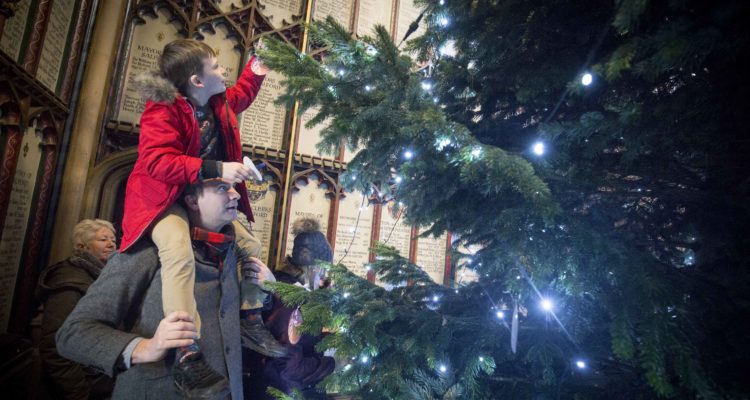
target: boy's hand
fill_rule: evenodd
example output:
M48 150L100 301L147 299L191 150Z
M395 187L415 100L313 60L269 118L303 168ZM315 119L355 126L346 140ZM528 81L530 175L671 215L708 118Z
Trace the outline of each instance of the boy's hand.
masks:
M168 349L187 346L191 345L198 336L196 327L190 314L180 311L176 311L171 313L161 320L154 335L151 339L143 339L135 347L131 356L131 361L133 364L154 362L163 359Z
M271 69L265 66L261 59L257 54L257 50L264 50L266 47L261 37L258 41L254 47L256 53L255 57L251 66L252 71L257 75L266 75Z
M222 162L222 179L223 179L232 183L240 183L245 181L251 179L251 172L250 168L246 166L241 163L235 162Z

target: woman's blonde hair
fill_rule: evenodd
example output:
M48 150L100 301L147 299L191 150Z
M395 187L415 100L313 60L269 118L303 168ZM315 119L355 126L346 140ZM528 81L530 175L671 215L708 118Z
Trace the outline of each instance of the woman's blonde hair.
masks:
M74 228L72 238L74 249L79 250L84 249L87 243L93 239L95 234L99 229L104 228L110 229L114 235L116 232L112 223L108 221L100 219L84 219L77 224Z

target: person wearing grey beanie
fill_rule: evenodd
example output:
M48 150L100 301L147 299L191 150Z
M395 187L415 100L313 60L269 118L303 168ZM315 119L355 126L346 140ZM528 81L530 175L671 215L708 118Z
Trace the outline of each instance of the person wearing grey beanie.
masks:
M270 386L290 395L294 389L301 390L305 399L326 399L325 394L317 391L315 386L334 371L335 360L315 350L315 346L323 336L299 332L298 326L301 322L301 314L298 308L284 305L277 295L273 295L273 309L263 315L266 325L277 341L287 349L287 355L279 358L268 358L256 353L250 355L248 362L251 371L262 370L262 374L254 374L246 388L246 398L261 399L273 399L265 390ZM299 284L311 290L323 288L322 282L325 277L325 269L320 266L320 262L329 263L333 261L333 251L321 229L319 221L312 218L300 218L292 224L291 233L295 236L292 253L274 272L277 281L292 284Z

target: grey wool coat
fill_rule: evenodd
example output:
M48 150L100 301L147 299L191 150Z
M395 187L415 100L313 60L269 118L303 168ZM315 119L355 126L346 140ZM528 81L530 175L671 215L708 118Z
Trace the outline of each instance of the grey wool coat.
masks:
M118 368L120 355L131 340L137 337L151 338L163 318L162 289L157 249L150 241L143 240L126 253L119 253L109 260L106 267L58 331L56 338L59 353L65 357L117 378L112 399L155 399L163 400L180 398L170 372L174 360L174 350L168 352L165 359L154 363L138 364L121 373ZM200 344L209 365L229 379L232 399L242 399L242 361L239 320L239 284L233 247L231 245L221 270L204 259L200 251L196 251L196 273L195 296L202 323Z

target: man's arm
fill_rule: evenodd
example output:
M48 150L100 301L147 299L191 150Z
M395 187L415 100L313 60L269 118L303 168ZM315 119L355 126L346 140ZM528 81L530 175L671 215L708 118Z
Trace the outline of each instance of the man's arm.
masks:
M142 251L126 254L118 254L110 260L100 276L92 285L65 321L56 336L57 348L60 355L82 364L88 365L110 376L114 376L118 371L121 354L128 344L140 335L122 330L126 321L134 321L141 306L142 300L157 270L158 261L155 251Z

